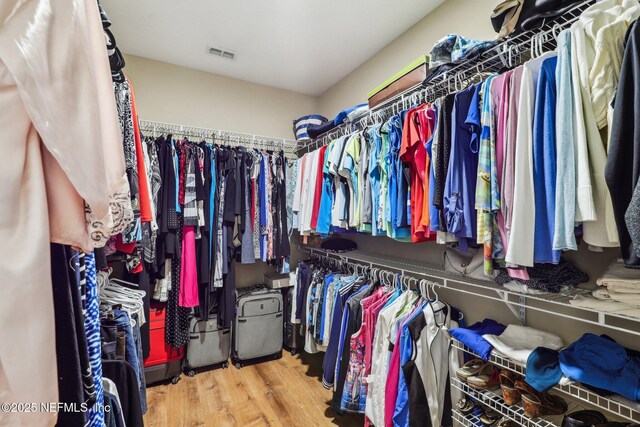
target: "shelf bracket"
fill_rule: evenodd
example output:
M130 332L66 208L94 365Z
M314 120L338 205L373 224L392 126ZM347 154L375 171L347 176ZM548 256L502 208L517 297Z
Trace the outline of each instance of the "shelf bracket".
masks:
M519 321L522 326L526 325L526 297L521 295L519 298L519 302L517 305L513 303L509 300L509 294L503 291L498 290L496 291L500 297L505 303L509 309Z

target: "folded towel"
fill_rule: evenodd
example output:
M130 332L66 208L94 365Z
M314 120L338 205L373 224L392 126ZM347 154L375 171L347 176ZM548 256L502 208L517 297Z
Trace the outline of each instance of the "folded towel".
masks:
M617 259L607 269L595 282L600 286L604 286L608 287L612 285L620 286L635 289L640 289L640 269L636 269L626 268L622 259Z
M562 349L563 344L562 339L554 334L529 327L516 325L508 325L503 333L499 335L483 335L483 338L494 347L494 351L522 365L526 365L527 360L532 351L538 347L544 347L556 350Z
M617 292L610 289L609 288L608 292L611 299L634 307L640 307L640 294L634 293L629 293Z

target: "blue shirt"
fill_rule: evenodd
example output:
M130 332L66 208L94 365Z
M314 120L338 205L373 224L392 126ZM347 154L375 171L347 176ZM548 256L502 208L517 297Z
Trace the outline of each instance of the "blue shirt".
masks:
M329 171L329 159L333 145L334 144L330 144L325 151L323 162L323 183L317 223L316 228L316 232L322 234L329 234L331 226L331 212L333 204L333 176Z
M394 426L409 426L409 397L407 385L402 368L411 358L413 351L413 343L409 325L412 320L423 314L423 311L429 302L425 302L410 315L406 320L403 325L399 341L396 345L400 345L399 351L400 353L400 368L398 387L398 392L394 411L393 420Z
M535 206L534 262L558 264L560 257L560 251L553 249L553 242L555 222L556 159L555 141L556 131L555 127L556 111L556 96L555 73L558 58L554 56L544 60L541 66L537 88L533 129L533 167Z
M445 186L444 199L444 213L448 231L458 237L460 247L466 251L467 239L476 240L476 231L477 214L475 208L475 195L477 174L480 124L480 116L479 93L482 85L475 85L460 92L455 95L452 119L452 143Z
M328 290L331 285L334 281L336 277L332 274L330 274L325 276L324 284L323 301L323 306L322 304L323 309L321 315L320 326L319 330L320 338L321 340L324 335L324 329L326 314L328 306L327 301L328 294ZM328 343L323 343L321 344L325 345Z
M380 200L380 168L378 162L378 158L380 154L382 140L380 134L380 124L369 128L370 145L369 162L369 171L372 200L372 235L375 236L379 235L378 223Z

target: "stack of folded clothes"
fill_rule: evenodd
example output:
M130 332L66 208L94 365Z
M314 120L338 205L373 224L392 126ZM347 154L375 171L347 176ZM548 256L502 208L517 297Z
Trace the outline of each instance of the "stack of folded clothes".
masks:
M624 266L623 260L619 259L612 263L602 276L597 279L598 288L592 292L592 296L578 296L570 302L571 304L579 307L589 308L605 312L625 315L640 318L640 269L631 269Z

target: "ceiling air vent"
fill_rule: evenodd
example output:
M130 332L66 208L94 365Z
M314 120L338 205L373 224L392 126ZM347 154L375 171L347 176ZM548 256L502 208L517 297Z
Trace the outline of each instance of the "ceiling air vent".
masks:
M236 56L236 52L234 52L230 50L220 48L210 47L208 49L208 53L215 56L230 60L234 60Z

